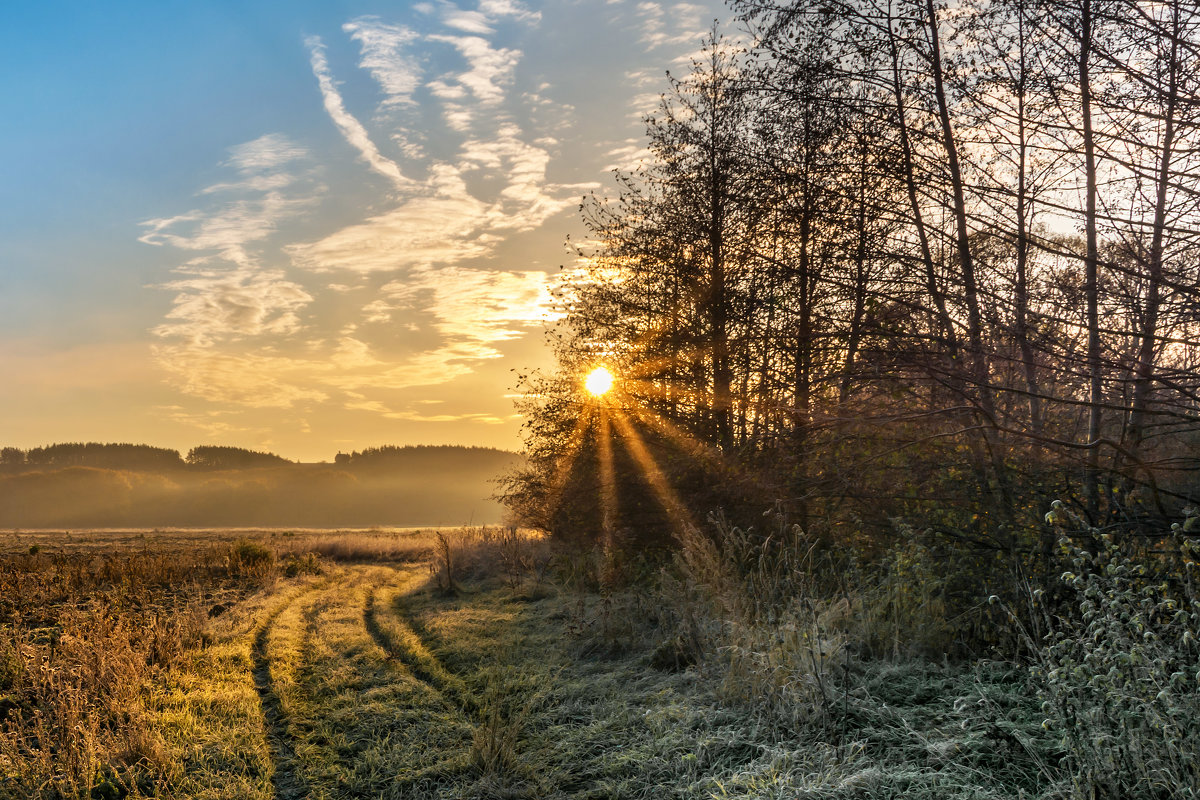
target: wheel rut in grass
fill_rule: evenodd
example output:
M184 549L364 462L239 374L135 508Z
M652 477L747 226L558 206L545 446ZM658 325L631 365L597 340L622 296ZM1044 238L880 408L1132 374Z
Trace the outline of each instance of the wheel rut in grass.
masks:
M396 603L391 604L391 612L385 622L381 622L379 613L378 590L373 587L368 593L363 612L363 619L366 629L388 657L402 663L414 677L424 683L473 721L478 722L481 716L481 705L459 677L448 671L433 653L416 629L396 608Z
M522 722L504 713L507 696L476 696L462 675L448 669L431 647L435 639L405 607L404 597L416 573L376 567L349 566L279 602L251 635L252 678L259 698L269 752L273 800L298 800L309 797L378 796L383 787L397 797L439 781L496 781L510 788L535 784L532 772L519 753ZM402 737L417 736L436 718L443 722L434 737L442 743L433 764L428 753L385 743L394 731ZM404 705L397 710L409 720L396 730L393 716L375 705L389 692ZM366 691L359 712L348 692ZM403 753L393 767L377 758L392 758L391 753Z
M253 682L259 698L266 729L266 737L272 760L271 780L274 800L297 800L309 795L309 787L300 772L293 737L289 729L289 721L277 687L271 673L271 660L268 650L270 635L280 617L303 599L311 596L319 587L314 586L276 608L259 627L254 636L251 648Z
M481 780L488 788L484 796L516 798L541 797L547 791L523 753L523 729L527 718L524 712L514 713L508 706L511 699L501 686L490 688L481 696L474 693L460 675L448 669L436 655L431 644L432 637L404 605L407 592L372 587L367 593L363 610L364 626L389 660L402 664L412 676L426 686L452 710L457 712L468 723L471 730L468 758L470 780Z

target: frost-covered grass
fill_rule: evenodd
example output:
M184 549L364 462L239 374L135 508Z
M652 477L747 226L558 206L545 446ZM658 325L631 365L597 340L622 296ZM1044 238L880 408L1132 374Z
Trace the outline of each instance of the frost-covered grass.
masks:
M590 553L554 552L544 539L504 531L428 534L418 539L425 562L405 543L347 541L337 562L286 546L234 542L225 561L211 554L196 562L210 585L192 584L177 611L145 607L148 595L106 589L104 608L64 609L0 653L6 695L25 704L1 709L8 719L0 760L0 797L43 797L304 798L1039 798L1102 797L1106 781L1127 797L1183 797L1196 786L1195 606L1180 606L1181 588L1145 582L1150 573L1112 547L1095 557L1071 550L1078 567L1065 578L1078 596L1047 623L1050 639L1027 642L1025 661L961 661L914 656L890 646L886 657L860 643L880 626L872 597L820 596L805 546L755 562L749 539L730 529L727 541L694 542L668 570ZM928 592L888 595L884 627L895 637L898 619L933 613ZM68 562L44 574L27 554L20 580L53 595ZM119 572L147 577L183 567L176 558L128 565ZM38 695L29 668L56 664ZM93 682L72 685L73 667ZM49 746L62 734L75 749Z
M1041 728L1037 696L1024 669L998 663L952 666L915 662L852 662L832 692L837 700L816 725L793 725L771 717L756 705L730 701L727 679L714 663L670 672L653 667L654 639L636 619L647 614L646 599L633 592L615 592L606 597L562 592L538 599L516 596L507 586L484 583L452 598L427 590L398 598L432 653L490 705L500 703L506 718L520 720L512 745L527 796L574 798L1014 797L1043 795L1053 783L1043 767L1053 748L1053 737ZM433 796L458 797L462 788L449 784Z

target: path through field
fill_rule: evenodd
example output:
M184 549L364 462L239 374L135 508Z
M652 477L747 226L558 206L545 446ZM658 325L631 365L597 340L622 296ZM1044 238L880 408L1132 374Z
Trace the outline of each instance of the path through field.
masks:
M272 758L270 773L273 798L329 797L424 796L459 777L472 783L471 747L479 708L476 700L460 679L444 667L406 617L404 598L428 574L423 567L353 566L342 569L296 595L282 600L254 632L252 650L254 678Z
M697 670L658 670L639 621L652 614L648 597L632 591L607 597L524 580L518 584L495 576L462 581L454 594L435 590L426 564L372 563L328 566L323 574L282 581L212 621L210 643L171 677L156 703L157 720L176 768L167 796L219 800L339 800L343 798L546 799L862 797L890 796L999 798L1013 795L1008 787L1029 783L1016 751L1000 749L977 718L981 709L996 710L1002 688L1018 704L1030 703L1005 687L1010 675L985 690L973 674L930 665L910 673L897 665L863 677L860 694L871 701L846 722L855 728L788 731L722 695L722 685Z
M175 757L183 767L173 794L190 798L278 800L361 798L687 798L712 796L713 780L705 771L727 764L743 770L762 748L714 729L743 719L700 688L694 676L648 668L645 653L614 645L645 610L632 601L618 607L597 596L499 580L463 581L453 595L432 588L427 564L373 564L331 565L323 575L286 581L219 619L214 642L203 651L160 708L163 727L184 751Z

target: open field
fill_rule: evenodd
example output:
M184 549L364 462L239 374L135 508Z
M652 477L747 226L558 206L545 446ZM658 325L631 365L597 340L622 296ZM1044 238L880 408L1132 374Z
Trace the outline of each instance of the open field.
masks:
M73 534L72 545L5 541L0 612L0 797L289 798L990 798L1071 796L1071 776L1061 768L1062 740L1049 729L1028 669L994 660L955 665L907 659L862 660L827 638L814 650L797 619L779 620L766 650L743 641L694 662L676 646L665 594L644 582L606 586L606 564L593 553L558 552L537 536L502 530L327 532L171 532ZM812 663L807 671L787 655L798 647Z
M1017 787L1036 795L1047 783L1038 762L1038 730L1021 671L997 665L973 669L911 664L860 665L836 723L815 719L807 730L764 715L706 669L664 663L654 644L658 616L651 596L634 590L593 592L580 577L587 564L565 562L537 540L498 532L353 532L341 535L223 532L209 538L173 531L111 533L32 544L28 533L5 543L3 620L9 644L1 657L0 795L7 797L140 796L204 798L478 797L645 798L894 796L1007 797Z
M286 552L358 551L361 558L402 558L430 552L433 533L438 530L457 531L460 527L439 528L426 526L406 528L342 528L335 530L320 528L273 528L257 527L235 528L156 528L151 530L126 528L74 529L53 528L0 531L0 555L26 554L33 546L44 555L62 554L74 557L83 554L133 554L149 551L156 553L193 553L214 547L221 548L241 540L252 541Z

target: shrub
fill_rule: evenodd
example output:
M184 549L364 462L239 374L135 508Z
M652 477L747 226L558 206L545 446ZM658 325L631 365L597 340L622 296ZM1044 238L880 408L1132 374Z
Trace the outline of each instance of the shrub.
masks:
M317 554L313 552L307 552L302 554L292 553L286 554L282 561L282 574L289 578L304 575L323 575L324 569Z
M1177 525L1173 553L1134 555L1111 537L1092 529L1090 538L1100 546L1091 553L1065 538L1059 544L1071 568L1060 577L1075 595L1075 613L1048 620L1050 632L1039 652L1034 674L1040 681L1046 727L1059 735L1066 755L1062 765L1071 777L1076 797L1200 798L1200 623L1200 603L1191 580L1200 555L1200 540L1183 538ZM1172 565L1182 564L1182 576L1173 575Z
M275 567L275 554L271 549L257 542L247 539L241 539L230 545L229 556L229 565L231 574L238 576L253 577L262 577L268 575Z

